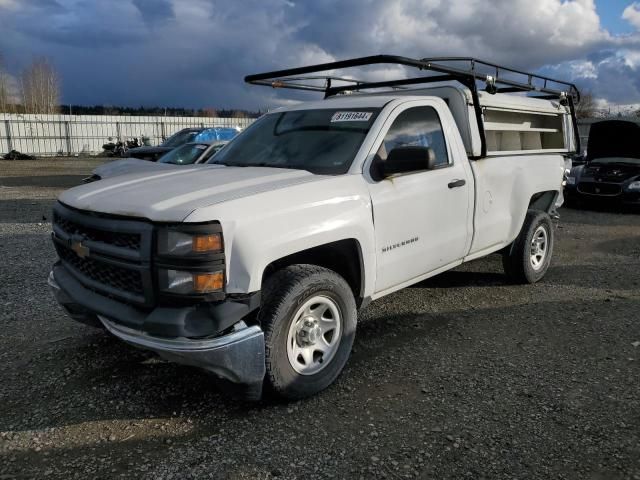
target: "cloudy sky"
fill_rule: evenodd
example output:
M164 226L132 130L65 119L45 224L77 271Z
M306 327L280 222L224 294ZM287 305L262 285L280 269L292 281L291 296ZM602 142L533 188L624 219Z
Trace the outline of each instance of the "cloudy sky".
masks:
M418 57L446 55L472 56L571 79L603 101L615 104L640 104L640 2L627 0L199 0L0 0L0 49L11 72L16 73L36 56L49 56L60 72L63 83L63 102L77 104L146 105L233 108L264 108L286 102L290 93L243 85L243 75L267 70L371 54L387 53Z

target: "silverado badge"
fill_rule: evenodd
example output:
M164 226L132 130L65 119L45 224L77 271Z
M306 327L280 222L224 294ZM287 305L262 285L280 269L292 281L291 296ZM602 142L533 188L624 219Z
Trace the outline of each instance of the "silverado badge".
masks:
M72 250L82 259L88 256L90 252L89 248L82 244L82 241L72 241L71 244L71 250Z

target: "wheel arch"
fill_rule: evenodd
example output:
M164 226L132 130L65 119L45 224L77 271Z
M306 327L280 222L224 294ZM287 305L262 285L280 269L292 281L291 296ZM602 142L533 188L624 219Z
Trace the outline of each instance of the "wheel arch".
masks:
M347 282L353 291L357 306L360 307L364 300L365 282L364 259L360 242L354 238L349 238L312 247L292 253L270 262L263 270L261 284L264 285L266 279L275 272L291 265L300 264L309 264L323 267L333 271L342 276Z
M526 210L521 209L513 210L511 228L509 235L509 241L505 243L500 251L509 251L524 226L528 212L533 211L539 211L549 214L555 206L557 197L561 193L556 190L545 190L531 194Z
M549 190L547 191L542 191L534 193L531 197L529 203L527 210L536 210L543 211L549 213L553 210L558 196L560 192L555 190ZM524 217L523 220L524 223Z

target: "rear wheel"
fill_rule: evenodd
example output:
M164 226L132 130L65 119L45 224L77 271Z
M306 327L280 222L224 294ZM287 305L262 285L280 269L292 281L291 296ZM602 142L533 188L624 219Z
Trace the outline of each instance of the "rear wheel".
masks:
M516 283L534 283L543 278L549 267L553 251L554 241L554 233L551 219L547 213L533 210L529 210L527 214L520 233L512 245L503 252L503 267L510 280Z
M294 265L276 272L266 281L263 291L263 303L258 317L265 333L266 379L267 387L279 396L291 399L305 398L327 388L339 375L349 357L355 334L357 313L353 293L345 280L334 271L311 265Z

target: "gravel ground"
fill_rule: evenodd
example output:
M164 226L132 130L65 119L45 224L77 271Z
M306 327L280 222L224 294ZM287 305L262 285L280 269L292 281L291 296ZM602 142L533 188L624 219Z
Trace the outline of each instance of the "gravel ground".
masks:
M390 478L640 479L640 215L562 209L553 265L545 279L535 286L507 286L497 255L471 263L370 304L362 313L353 356L338 383L314 398L290 404L269 402L248 405L224 395L206 373L164 362L65 317L46 287L46 277L55 257L49 238L48 212L57 193L84 177L101 161L74 159L22 162L0 161L0 257L3 261L0 288L0 386L0 479L21 478L230 478Z

